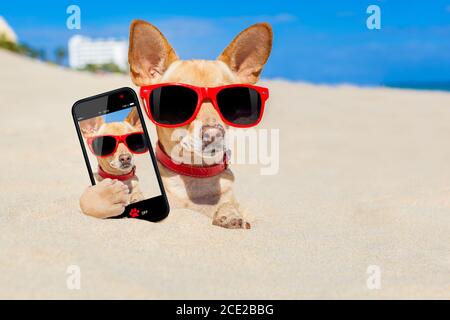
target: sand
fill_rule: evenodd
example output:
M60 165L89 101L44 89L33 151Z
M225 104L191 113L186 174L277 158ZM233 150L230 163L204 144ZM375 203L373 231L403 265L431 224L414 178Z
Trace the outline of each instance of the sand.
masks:
M0 144L2 161L0 203L0 298L64 298L210 299L389 298L450 298L450 93L343 86L319 86L281 81L263 81L272 91L261 128L280 128L280 169L277 175L261 176L258 165L234 165L237 198L254 214L253 230L227 230L212 226L208 218L190 210L173 210L167 220L157 224L134 220L100 220L84 216L79 210L78 199L89 180L70 114L74 100L122 86L131 86L128 76L96 75L67 70L0 51ZM81 290L69 290L66 283L69 265L78 265L81 271ZM381 288L370 290L367 285L367 267L377 265L381 271Z

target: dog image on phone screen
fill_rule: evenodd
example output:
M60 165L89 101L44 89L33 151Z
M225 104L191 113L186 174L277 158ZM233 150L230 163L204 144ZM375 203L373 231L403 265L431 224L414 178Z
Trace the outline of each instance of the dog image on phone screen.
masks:
M266 23L255 24L241 32L228 46L216 60L180 60L174 50L160 31L148 22L134 19L130 27L129 61L131 78L134 84L139 87L143 104L150 119L156 124L158 139L156 154L161 175L167 194L171 208L187 208L204 214L210 217L214 225L232 229L250 229L251 225L234 196L232 188L234 177L226 162L227 148L224 137L230 126L239 127L248 127L256 125L261 119L264 103L268 96L268 90L254 85L258 80L264 65L268 59L272 46L272 31L270 25ZM89 188L82 197L82 204L90 198L98 198L98 194L103 191ZM104 216L97 208L90 206L94 216ZM185 161L181 164L173 158L182 154ZM211 165L211 158L224 160ZM178 129L183 129L186 134L177 136Z
M136 153L147 153L147 149L141 123L136 108L131 110L123 121L106 122L103 116L96 117L80 121L80 129L87 146L86 150L96 157L98 164L97 170L94 174L95 179L98 184L105 187L104 193L101 197L110 197L99 202L102 203L101 212L105 212L105 216L113 211L118 212L122 212L124 207L128 204L143 200L144 196L139 187L139 180L136 173L135 156ZM93 199L82 207L89 206Z

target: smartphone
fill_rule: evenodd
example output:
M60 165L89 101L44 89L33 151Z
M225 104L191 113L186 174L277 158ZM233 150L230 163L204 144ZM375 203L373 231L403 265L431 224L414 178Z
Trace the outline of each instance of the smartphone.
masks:
M72 108L72 114L73 118L92 185L94 185L107 178L120 180L129 187L130 204L126 206L125 211L117 218L130 217L155 222L163 219L169 215L169 206L158 168L137 96L133 89L125 87L77 101Z

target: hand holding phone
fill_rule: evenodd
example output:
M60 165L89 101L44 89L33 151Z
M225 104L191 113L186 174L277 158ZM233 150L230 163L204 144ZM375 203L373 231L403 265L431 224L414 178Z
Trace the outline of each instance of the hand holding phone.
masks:
M77 101L72 108L72 113L83 153L93 187L87 190L80 200L81 208L85 213L98 217L112 217L123 211L118 217L128 217L154 221L158 221L165 218L169 212L169 207L149 138L137 97L134 91L128 87L119 89Z

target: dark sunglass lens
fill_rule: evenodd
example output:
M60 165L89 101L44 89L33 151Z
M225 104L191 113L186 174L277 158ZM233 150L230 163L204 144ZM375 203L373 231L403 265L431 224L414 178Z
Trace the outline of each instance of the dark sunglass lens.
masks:
M104 137L99 137L95 138L92 142L92 148L95 155L100 156L105 156L110 154L114 152L116 145L116 139L112 137L108 136L102 136Z
M192 89L180 86L165 86L154 89L151 93L149 101L151 114L155 121L162 124L176 125L185 122L191 118L195 111L198 100L197 93Z
M140 133L130 134L126 139L126 142L129 149L133 152L142 153L146 151L147 150L147 146L144 135Z
M241 87L234 87L230 88L226 88L220 91L217 95L217 100L218 106L224 118L233 124L242 125L248 125L255 124L259 119L261 112L261 98L259 93L255 90L251 88Z

